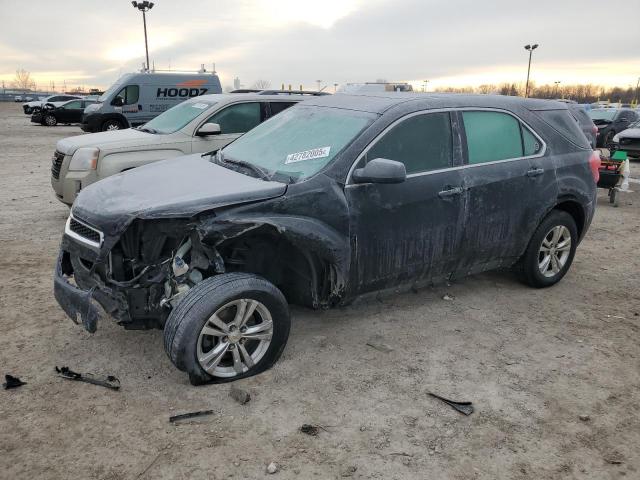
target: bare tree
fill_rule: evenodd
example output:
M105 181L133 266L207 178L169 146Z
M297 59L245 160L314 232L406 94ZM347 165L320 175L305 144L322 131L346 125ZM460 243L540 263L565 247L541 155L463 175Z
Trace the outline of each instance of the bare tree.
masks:
M21 69L16 70L16 74L12 83L14 88L26 90L31 88L35 81L31 78L31 74L27 71L21 68Z
M251 89L264 90L269 89L271 86L271 82L267 80L262 79L258 79L252 86Z

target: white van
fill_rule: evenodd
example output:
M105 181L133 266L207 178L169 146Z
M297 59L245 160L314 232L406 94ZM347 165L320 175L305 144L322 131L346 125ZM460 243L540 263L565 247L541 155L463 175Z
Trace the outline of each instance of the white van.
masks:
M204 69L196 73L156 72L144 70L140 72L125 74L98 98L99 102L86 108L81 127L83 131L94 132L123 129L143 124L169 109L190 98L207 94L214 94L222 92L220 81L216 73L207 73Z

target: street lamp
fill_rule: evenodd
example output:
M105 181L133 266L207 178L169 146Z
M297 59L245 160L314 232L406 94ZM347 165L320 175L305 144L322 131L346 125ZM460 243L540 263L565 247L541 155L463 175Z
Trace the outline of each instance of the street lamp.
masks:
M141 2L133 1L131 2L133 7L137 9L142 12L143 16L144 35L145 39L146 63L146 68L149 72L150 65L149 60L148 45L147 40L146 17L146 13L154 7L154 3L146 0Z
M558 93L559 85L561 82L562 81L556 81L554 82L555 86L555 95L556 99L558 97Z
M423 92L426 92L427 91L427 87L429 82L429 80L423 80L424 85L423 88Z
M528 96L529 90L529 82L530 72L531 62L533 50L535 50L540 45L536 44L532 45L528 44L524 46L525 50L529 51L529 57L528 68L526 85L525 92L525 98L529 97Z

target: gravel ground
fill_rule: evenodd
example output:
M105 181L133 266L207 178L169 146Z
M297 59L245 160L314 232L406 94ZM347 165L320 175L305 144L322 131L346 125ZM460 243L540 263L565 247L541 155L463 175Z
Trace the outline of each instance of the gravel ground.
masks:
M621 194L620 206L614 209L601 191L597 215L568 275L554 288L536 291L520 284L506 271L474 276L452 285L381 297L346 308L323 312L294 309L291 336L283 357L273 370L236 384L252 393L252 401L242 406L229 397L230 385L191 387L185 374L175 370L163 351L161 331L127 331L106 320L92 336L66 318L52 296L52 271L68 209L54 198L49 182L51 156L57 139L80 133L78 126L43 127L31 125L18 104L0 104L0 362L2 372L19 376L28 384L16 390L0 390L0 478L132 479L315 478L436 479L587 479L640 478L640 273L637 251L640 234L640 193ZM55 377L54 365L66 365L77 371L117 375L123 384L119 392ZM476 411L468 418L426 394L430 391L473 403ZM170 425L170 415L204 409L214 409L214 415ZM303 423L322 425L317 436L305 435L298 430ZM390 351L367 346L377 342L388 346ZM278 467L275 474L266 473L271 461Z

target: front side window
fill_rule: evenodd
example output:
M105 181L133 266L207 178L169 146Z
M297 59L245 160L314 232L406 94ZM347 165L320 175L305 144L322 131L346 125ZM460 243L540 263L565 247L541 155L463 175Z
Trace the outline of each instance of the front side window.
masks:
M450 116L449 112L441 112L414 116L409 118L396 125L389 131L367 152L366 159L368 161L379 158L397 161L404 163L407 174L422 172L450 167L452 163L452 138Z
M67 109L80 109L82 106L82 102L80 101L73 101L64 105L64 108Z
M375 116L368 113L332 108L297 105L267 120L232 143L222 151L223 157L249 162L270 172L284 174L296 181L312 176L323 168L367 127L375 120Z
M62 101L62 97L56 96L52 97L45 101L50 102L57 102Z
M261 123L261 107L259 102L255 103L244 103L232 105L218 112L208 119L206 123L216 123L220 125L222 134L228 134L245 133Z
M124 105L129 105L136 104L139 99L139 85L130 85L121 89L116 96L117 99L119 97L123 99Z

